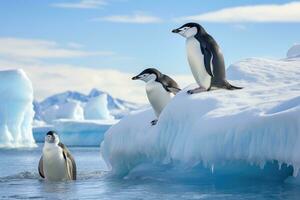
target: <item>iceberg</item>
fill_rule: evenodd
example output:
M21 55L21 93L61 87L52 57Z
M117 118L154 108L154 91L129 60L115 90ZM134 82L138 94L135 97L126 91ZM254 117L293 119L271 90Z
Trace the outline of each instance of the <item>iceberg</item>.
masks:
M241 90L227 90L219 89L192 95L187 95L187 90L196 87L192 85L185 88L173 98L163 111L156 126L151 126L150 122L155 116L152 109L147 109L135 112L124 118L108 130L101 145L101 154L112 174L122 176L131 175L142 169L151 171L157 166L169 166L167 171L180 168L184 171L183 176L187 176L187 172L195 170L210 176L217 174L234 174L238 176L259 177L284 180L290 176L297 176L300 163L300 59L287 59L275 60L256 58L249 58L236 63L230 66L227 71L228 79L232 84L245 87ZM191 177L198 177L194 173ZM167 174L166 170L161 175ZM176 176L181 174L177 171Z
M132 111L137 109L143 105L141 105L119 99L113 97L107 93L96 89L92 89L88 95L86 95L76 91L68 91L50 96L44 100L40 102L34 101L35 120L43 121L50 124L55 120L64 119L76 120L74 119L82 120L82 118L93 119L114 118L119 119L126 115ZM81 116L81 110L83 110L83 116Z
M81 120L85 119L83 114L84 112L79 102L74 101L70 101L68 102L67 102L58 106L59 105L54 105L46 109L43 113L43 119L48 123L52 123L54 120L59 119Z
M84 119L83 112L84 112L82 108L79 103L74 101L70 101L70 102L63 104L60 108L56 114L56 118L61 119L69 119L78 120L82 120Z
M98 146L103 139L104 133L114 124L118 121L117 119L134 109L136 109L133 104L121 100L115 99L106 93L95 89L93 89L88 96L77 92L71 92L69 91L51 96L41 102L34 102L34 106L38 114L35 115L35 119L33 123L33 134L36 142L43 143L45 135L49 130L54 130L60 135L60 139L67 145L76 146Z
M16 70L8 70L0 71L0 92L1 96L0 111L0 148L32 147L36 147L35 141L32 134L32 124L34 115L33 106L33 90L31 82L23 70L18 69Z
M108 107L107 94L104 93L90 99L89 100L86 104L84 108L84 118L88 120L96 120L107 119L111 119L112 117L110 114L110 110L109 112Z
M44 143L45 134L49 131L53 130L57 132L59 136L61 141L65 144L69 146L98 146L103 139L104 138L104 134L113 124L117 123L117 120L79 120L63 119L55 120L51 125L45 124L39 124L33 128L33 134L35 139L37 143Z

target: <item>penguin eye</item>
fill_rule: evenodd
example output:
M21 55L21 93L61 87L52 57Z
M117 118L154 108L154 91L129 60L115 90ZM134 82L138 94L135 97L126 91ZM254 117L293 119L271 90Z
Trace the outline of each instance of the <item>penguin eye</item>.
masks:
M188 27L184 27L179 30L181 31L185 31L190 28Z

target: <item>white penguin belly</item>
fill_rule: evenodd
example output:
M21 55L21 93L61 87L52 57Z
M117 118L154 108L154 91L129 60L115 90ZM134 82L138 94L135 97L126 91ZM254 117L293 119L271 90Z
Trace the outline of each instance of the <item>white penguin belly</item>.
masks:
M199 86L201 86L207 89L210 87L211 83L211 77L207 72L204 63L204 55L202 54L199 42L193 37L189 37L191 38L187 38L186 42L187 54L189 64L193 75L195 79Z
M46 178L47 179L52 181L67 180L69 176L68 175L66 163L62 153L62 150L58 147L51 147L53 148L48 148L43 150L43 168L44 174Z
M167 92L163 87L161 83L155 81L151 81L146 84L146 91L148 99L155 112L155 113L158 118L160 114L164 108L168 103L171 99L172 97L171 93Z

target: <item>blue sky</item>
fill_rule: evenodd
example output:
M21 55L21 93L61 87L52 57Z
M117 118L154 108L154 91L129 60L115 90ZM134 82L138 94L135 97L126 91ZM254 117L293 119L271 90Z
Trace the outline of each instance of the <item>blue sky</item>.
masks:
M171 33L172 29L177 27L188 21L195 21L201 23L220 45L225 57L226 66L245 58L252 57L283 58L291 45L300 42L300 16L294 9L299 8L299 2L293 1L245 0L237 1L219 0L201 1L197 0L183 1L174 1L170 0L160 1L122 0L76 0L72 1L62 0L43 1L29 0L0 1L0 46L0 60L0 70L12 66L17 65L26 69L27 66L38 66L36 70L44 67L47 72L57 72L57 66L67 66L74 69L81 68L96 70L112 70L129 75L138 73L146 67L154 66L167 74L190 76L190 72L185 53L185 40L179 36ZM49 94L62 91L68 89L85 91L89 88L67 87L72 86L65 83L55 89L39 86L36 93L37 98L43 98ZM96 83L95 87L109 91L111 88L101 88L102 84ZM33 72L29 70L29 76L37 79ZM40 85L35 82L41 80L33 80L35 85ZM93 87L92 83L85 87ZM237 12L234 7L240 7ZM121 97L126 97L124 93Z

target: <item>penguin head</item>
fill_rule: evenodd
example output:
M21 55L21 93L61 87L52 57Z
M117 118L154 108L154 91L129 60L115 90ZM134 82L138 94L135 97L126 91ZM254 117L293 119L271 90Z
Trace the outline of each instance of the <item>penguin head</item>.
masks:
M187 38L197 35L195 34L199 34L201 35L206 34L206 32L204 28L200 25L197 23L187 23L185 24L180 27L171 31L174 33L177 33L186 38Z
M153 81L157 79L157 78L162 75L161 74L157 69L153 68L150 68L143 70L141 73L136 76L132 77L132 80L141 80L145 82Z
M59 138L56 132L52 131L50 131L46 134L45 138L45 142L50 143L58 144L59 142Z

